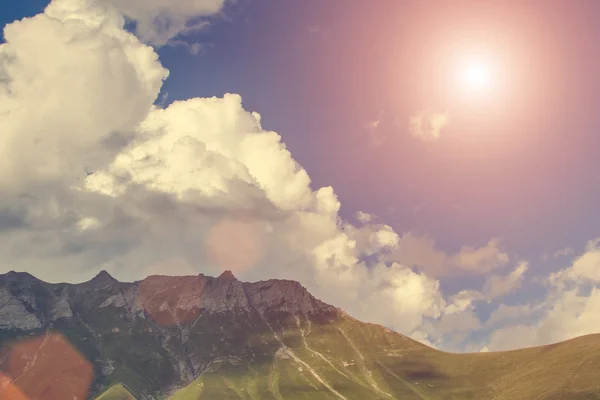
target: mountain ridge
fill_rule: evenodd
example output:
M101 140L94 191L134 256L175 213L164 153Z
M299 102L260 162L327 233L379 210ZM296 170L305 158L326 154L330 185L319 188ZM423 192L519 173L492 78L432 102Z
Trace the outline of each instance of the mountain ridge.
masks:
M119 282L104 270L88 281L77 284L43 282L29 274L12 271L0 276L0 374L0 396L2 392L2 376L33 400L43 394L43 399L90 398L112 399L109 394L131 392L140 400L169 398L175 400L208 399L422 399L600 399L600 380L589 374L600 367L600 334L548 346L504 352L461 354L441 352L379 325L360 322L343 311L314 297L299 282L273 279L255 282L241 282L229 270L214 278L202 274L179 277L152 275L135 282ZM516 371L529 375L528 381L515 377ZM53 388L56 381L63 382L61 391ZM555 376L557 366L564 370L560 376ZM538 381L545 384L526 385Z

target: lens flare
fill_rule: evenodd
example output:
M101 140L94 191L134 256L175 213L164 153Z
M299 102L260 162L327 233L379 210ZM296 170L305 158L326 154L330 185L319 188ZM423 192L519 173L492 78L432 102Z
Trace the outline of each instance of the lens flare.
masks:
M17 386L13 383L12 379L0 373L0 399L13 400L29 400Z
M0 377L0 398L17 400L26 399L62 400L69 399L83 399L88 397L89 388L93 378L93 368L89 361L61 335L52 333L30 339L26 339L19 341L3 351L7 355L0 366L5 374Z
M215 265L225 270L231 270L236 273L245 271L252 268L262 259L264 250L264 242L263 233L259 223L251 218L237 217L239 218L228 217L223 219L213 226L207 238L206 246L209 260Z
M156 323L162 327L169 327L175 325L188 323L196 319L200 314L201 299L207 279L202 276L183 276L179 277L161 276L149 276L140 283L138 295L136 299L138 306L142 307L150 318Z

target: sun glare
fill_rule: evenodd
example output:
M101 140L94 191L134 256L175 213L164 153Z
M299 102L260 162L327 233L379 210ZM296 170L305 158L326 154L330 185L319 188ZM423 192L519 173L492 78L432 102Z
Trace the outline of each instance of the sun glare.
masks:
M465 78L467 85L476 89L483 88L489 85L490 81L490 72L488 67L484 64L480 62L473 62L467 66L465 72Z
M490 90L493 83L493 73L491 65L483 60L471 59L464 63L460 71L462 84L466 90L471 91L480 92Z

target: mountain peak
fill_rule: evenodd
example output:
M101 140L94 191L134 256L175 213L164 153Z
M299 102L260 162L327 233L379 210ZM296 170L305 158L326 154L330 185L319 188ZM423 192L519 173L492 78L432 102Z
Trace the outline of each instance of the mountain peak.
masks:
M13 270L10 271L4 274L0 274L0 276L9 280L22 280L20 279L29 280L38 280L34 276L26 272L17 272Z
M112 283L113 282L117 282L117 280L113 277L106 271L102 270L90 281L97 282L108 282Z
M230 281L237 280L233 273L229 270L225 270L217 279L221 280L222 281Z

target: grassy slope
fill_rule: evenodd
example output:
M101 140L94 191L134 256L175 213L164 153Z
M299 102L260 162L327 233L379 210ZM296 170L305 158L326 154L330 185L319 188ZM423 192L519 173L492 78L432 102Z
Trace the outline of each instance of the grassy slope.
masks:
M126 388L119 384L117 384L112 386L106 391L95 400L135 400L135 398Z
M591 335L553 345L505 352L466 354L449 354L426 348L398 356L388 350L388 355L371 351L372 358L380 364L389 385L404 386L411 384L421 392L420 398L435 400L440 399L488 399L493 400L570 399L585 400L600 399L600 335ZM419 398L416 392L417 396L401 398ZM375 329L371 325L368 329Z
M378 326L345 319L337 325L311 325L310 330L306 322L300 321L301 331L289 329L280 338L293 352L294 356L285 355L273 358L269 364L240 367L224 362L204 373L189 386L172 396L170 400L225 399L348 399L397 399L442 400L458 399L523 400L539 399L558 400L600 400L600 335L593 335L553 345L507 352L468 354L449 354L432 349Z

